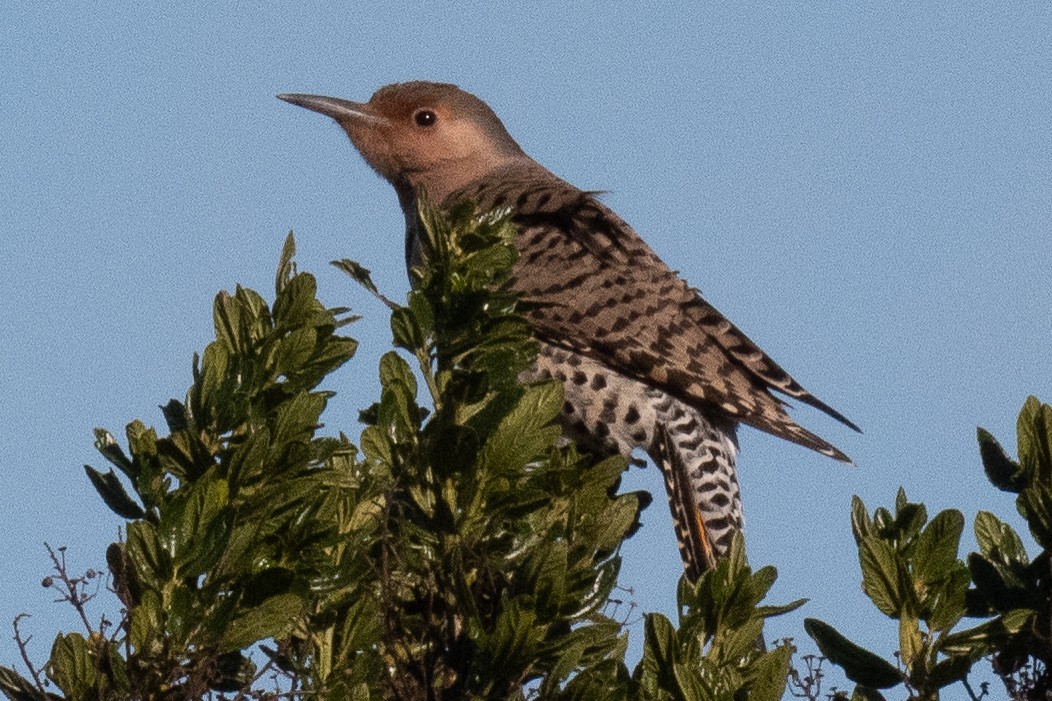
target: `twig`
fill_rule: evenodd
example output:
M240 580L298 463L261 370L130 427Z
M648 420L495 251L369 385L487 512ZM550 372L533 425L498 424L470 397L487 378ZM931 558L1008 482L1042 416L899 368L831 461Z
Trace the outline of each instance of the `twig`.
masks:
M960 681L967 691L972 701L979 701L988 695L987 683L983 683L981 687L982 691L978 696L969 683L966 676Z
M791 669L789 675L789 690L792 696L799 698L804 698L810 701L817 701L821 693L821 684L824 674L821 670L825 657L808 654L801 657L806 666L806 675L802 677L794 665ZM790 644L791 640L786 638L786 644Z
M44 688L40 678L40 673L34 666L30 659L28 652L28 643L32 640L32 636L23 639L19 627L21 619L30 617L28 613L23 612L16 616L13 622L14 634L14 639L19 649L22 658L34 680L36 687L42 692L44 692Z
M49 544L44 543L52 560L54 568L66 590L62 595L62 600L67 601L72 604L78 613L89 635L95 632L87 616L84 604L95 598L95 594L86 594L81 590L81 586L84 582L85 578L71 578L68 574L65 558L65 547L57 548L61 556L56 556L55 551ZM44 581L45 586L54 586L54 581L47 577ZM94 576L94 570L88 570L87 578Z

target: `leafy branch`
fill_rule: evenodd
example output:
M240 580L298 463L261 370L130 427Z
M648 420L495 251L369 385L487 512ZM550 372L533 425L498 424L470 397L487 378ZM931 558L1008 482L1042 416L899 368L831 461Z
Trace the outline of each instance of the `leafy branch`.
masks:
M984 697L985 689L975 690L967 678L975 662L987 657L1013 699L1039 699L1052 689L1052 680L1045 671L1052 659L1052 574L1049 548L1052 543L1052 408L1031 396L1022 409L1018 422L1019 461L1011 459L988 431L978 429L980 455L986 474L995 487L1017 494L1017 507L1042 551L1034 558L1029 557L1018 534L1007 524L985 510L975 517L973 529L980 549L962 561L957 556L965 519L958 510L944 510L929 521L923 504L909 502L902 489L896 498L894 512L879 507L871 515L857 496L852 502L852 529L858 549L863 590L879 610L898 623L900 668L849 641L826 623L809 618L804 625L828 660L842 667L849 679L857 683L856 698L883 699L878 690L902 685L913 699L938 699L941 690L959 682L972 700ZM982 621L960 630L959 626L964 618Z
M777 575L772 567L750 568L741 537L733 541L731 556L693 583L680 580L677 621L647 613L642 660L630 671L624 622L613 617L621 544L636 528L649 494L616 493L625 458L584 455L563 441L558 421L564 398L559 383L521 383L538 350L509 283L516 254L508 213L478 213L468 205L443 214L421 205L425 264L411 271L414 287L403 306L380 294L364 267L347 259L335 263L390 307L393 346L379 363L380 400L363 411L360 439L322 435L322 415L332 393L320 385L353 356L358 343L340 333L355 317L318 301L315 277L296 270L291 234L278 261L273 304L244 287L217 295L213 307L215 338L192 363L192 382L184 398L162 406L166 432L132 420L121 440L97 428L94 442L108 469L84 468L102 502L126 521L124 541L111 544L105 555L120 620L93 628L85 608L95 576L70 577L63 555L54 558L62 600L77 609L87 632L59 633L44 666L33 666L16 619L16 633L31 679L0 666L0 691L13 701L231 699L538 699L592 701L779 699L785 691L794 647L786 640L767 651L762 645L763 621L804 604L770 605L764 600Z

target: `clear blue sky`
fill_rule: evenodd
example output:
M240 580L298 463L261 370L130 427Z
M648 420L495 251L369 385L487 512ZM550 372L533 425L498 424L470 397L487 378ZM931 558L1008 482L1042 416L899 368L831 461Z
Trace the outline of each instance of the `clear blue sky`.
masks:
M748 429L741 431L740 467L751 561L780 568L774 599L812 598L803 612L776 625L769 637L796 634L805 651L814 650L800 628L803 614L823 618L883 653L894 648L894 627L862 597L848 519L850 496L889 506L900 483L935 510L957 505L970 521L979 508L1012 516L1012 500L988 485L978 464L974 427L987 426L1014 451L1014 418L1028 393L1052 402L1052 7L1047 3L824 3L485 3L265 3L228 0L216 3L133 4L112 2L8 5L0 22L0 209L3 213L0 350L6 399L0 403L0 520L2 531L0 626L30 609L34 655L42 659L57 628L76 624L38 585L49 566L42 544L68 545L75 568L99 567L120 523L93 494L80 465L101 463L91 447L94 425L120 432L132 418L162 424L158 405L186 392L192 355L209 341L211 296L238 283L269 293L283 236L296 230L301 268L317 273L324 301L351 306L367 318L352 329L362 342L359 357L327 383L339 393L327 415L328 429L357 435L356 412L376 395L376 359L388 348L387 311L326 263L341 256L362 261L390 296L403 296L402 221L392 190L362 163L333 122L274 99L276 92L316 92L363 100L385 83L416 78L454 82L488 100L530 155L580 187L610 191L605 199L669 262L813 392L865 428L862 437L803 407L794 415L856 458L854 469ZM626 547L622 582L642 610L669 611L679 565L657 471L635 470L628 484L656 492L643 529ZM0 663L13 664L18 654L6 633L0 637Z

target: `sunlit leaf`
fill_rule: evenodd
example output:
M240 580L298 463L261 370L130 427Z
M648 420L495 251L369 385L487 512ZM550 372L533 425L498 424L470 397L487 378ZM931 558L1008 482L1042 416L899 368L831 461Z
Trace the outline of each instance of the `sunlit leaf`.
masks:
M88 640L78 632L57 635L52 647L50 659L46 669L48 677L61 689L68 698L87 698L98 683L99 675Z
M883 541L873 536L864 537L859 547L859 556L862 573L862 586L864 591L881 611L890 617L897 619L901 611L912 607L913 592L908 571L905 564L897 552Z
M913 565L913 577L923 583L937 582L946 577L951 571L951 567L956 563L960 539L964 526L964 517L958 510L945 510L936 515L924 528L914 542L911 554Z

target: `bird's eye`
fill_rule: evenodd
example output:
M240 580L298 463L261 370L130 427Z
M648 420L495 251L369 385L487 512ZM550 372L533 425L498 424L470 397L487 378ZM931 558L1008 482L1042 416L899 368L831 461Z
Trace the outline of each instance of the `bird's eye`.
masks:
M421 109L414 113L413 117L416 124L422 127L429 127L434 125L437 120L435 112L429 109Z

